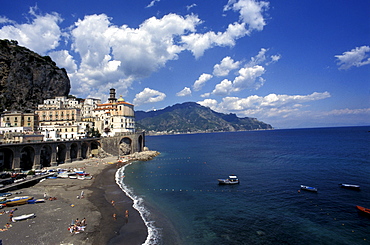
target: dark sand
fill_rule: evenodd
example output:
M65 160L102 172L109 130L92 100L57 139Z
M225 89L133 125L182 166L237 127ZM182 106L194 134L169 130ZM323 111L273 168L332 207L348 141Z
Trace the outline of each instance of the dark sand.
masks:
M33 219L11 222L12 227L4 231L0 231L0 239L4 245L11 244L122 244L143 244L147 236L147 229L137 210L132 208L133 202L124 193L115 182L115 174L118 164L102 164L114 161L115 157L103 159L92 159L59 165L58 167L65 168L71 167L81 168L94 176L93 180L63 179L47 179L31 187L12 191L12 197L30 195L35 199L44 198L44 194L58 199L51 201L47 200L43 203L21 205L14 207L4 207L0 212L17 208L13 216L33 213L36 215ZM87 224L85 231L78 234L71 234L67 229L75 218L81 219L86 218ZM0 229L9 221L9 214L5 213L0 216ZM85 197L78 200L77 196L81 195L82 190ZM124 216L127 209L129 214L128 219ZM110 204L113 199L116 205ZM116 220L112 217L116 213ZM23 192L16 195L15 192Z

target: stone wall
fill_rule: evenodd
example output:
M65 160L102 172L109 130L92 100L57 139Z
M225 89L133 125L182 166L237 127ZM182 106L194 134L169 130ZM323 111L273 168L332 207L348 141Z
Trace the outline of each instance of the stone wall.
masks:
M128 138L130 142L130 150L129 154L131 154L135 152L141 152L143 149L145 145L145 133L143 132L138 132L136 133L132 133L122 134L118 136L100 138L101 148L106 152L114 156L124 155L120 150L120 143L126 144L128 144L123 142L125 141L126 143Z

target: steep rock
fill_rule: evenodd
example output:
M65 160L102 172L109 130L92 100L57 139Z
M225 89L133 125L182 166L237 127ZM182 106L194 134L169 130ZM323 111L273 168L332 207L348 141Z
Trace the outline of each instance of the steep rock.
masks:
M70 89L70 81L64 68L58 68L49 56L41 56L30 50L24 47L19 46L16 41L0 40L0 112L6 110L31 111L36 109L38 104L42 103L44 99L52 98L56 96L68 96Z

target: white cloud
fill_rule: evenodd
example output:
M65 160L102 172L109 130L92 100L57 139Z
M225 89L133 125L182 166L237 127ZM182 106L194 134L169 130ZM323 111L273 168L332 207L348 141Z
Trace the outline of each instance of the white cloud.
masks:
M327 115L344 116L353 115L357 115L362 114L370 116L370 108L356 109L351 109L345 108L347 109L340 109L334 110L327 112L323 112ZM369 116L368 118L370 118Z
M192 93L190 88L186 87L184 87L184 89L177 93L176 92L176 96L182 97L186 96L190 96L191 94Z
M80 96L97 95L110 86L118 87L122 90L121 94L126 95L134 82L147 77L159 69L165 66L168 61L177 59L180 53L186 50L192 52L197 59L208 49L217 46L234 46L237 39L249 34L252 25L248 24L250 29L246 31L245 17L240 16L240 21L229 24L225 31L215 32L211 31L204 33L197 32L196 27L203 23L196 15L181 16L176 14L168 14L160 18L152 17L146 20L138 28L131 28L126 25L118 26L113 24L111 18L104 14L87 15L77 21L70 27L62 30L59 25L63 20L56 12L42 15L36 13L37 7L30 9L29 13L31 17L29 22L25 24L18 24L4 17L0 17L0 22L9 24L0 28L0 38L6 39L17 40L19 44L28 48L42 55L50 55L56 62L58 66L66 68L71 81L72 88L71 92ZM259 3L250 4L250 11L261 17L266 8L262 7L258 10ZM228 10L237 11L241 13L249 6L239 7L230 3ZM58 50L62 38L71 49L68 53L66 50ZM195 86L199 90L206 80L199 80ZM153 0L148 6L159 1ZM237 61L228 65L237 65ZM260 10L260 16L255 12ZM192 4L189 8L197 5ZM227 68L223 67L225 73Z
M268 9L270 3L263 1L258 2L254 0L238 0L240 1L233 0L229 0L229 1L225 7L224 6L224 11L230 10L231 9L235 11L239 11L240 15L240 18L242 22L248 24L249 28L249 31L256 30L261 31L266 24L265 20L263 16L263 12Z
M165 99L166 95L163 93L149 88L145 88L143 91L137 94L136 95L133 102L136 106L148 103L153 103L161 101Z
M28 24L17 24L12 21L8 21L9 25L3 26L0 30L0 39L18 40L19 45L24 46L42 55L44 55L50 50L54 49L59 46L59 43L62 33L58 25L63 19L56 13L47 14L43 15L39 15L35 13L36 8L30 8L29 14L31 15L32 22Z
M208 74L204 73L202 74L201 74L199 78L195 81L193 85L193 89L196 91L198 91L203 87L205 83L213 77L211 74Z
M156 2L160 2L160 0L153 0L145 7L148 8L153 7L154 6Z
M49 55L52 59L54 61L58 64L58 66L62 67L66 69L68 73L72 74L76 72L77 68L76 62L75 61L72 55L71 56L67 50L61 50L59 51L53 51L48 53Z
M80 55L81 59L80 67L76 75L74 83L75 87L80 87L80 81L83 79L88 80L90 84L101 85L114 81L120 81L124 83L118 86L125 88L129 88L134 80L149 76L151 73L164 66L168 60L174 60L178 58L178 54L184 49L175 43L175 36L183 35L186 31L195 31L194 27L200 21L196 16L190 15L185 18L174 14L169 14L164 16L160 19L153 17L145 21L137 28L130 28L127 26L116 26L111 23L111 19L107 16L103 14L86 16L83 20L78 21L72 31L73 44L74 51Z
M197 4L193 3L195 4L193 4L186 6L188 12L191 8L198 6L197 5Z
M0 24L6 24L7 23L16 24L16 22L11 20L6 17L2 16L0 16Z
M220 64L217 64L214 66L213 75L220 77L221 76L227 76L231 70L237 69L239 67L240 63L239 61L234 62L234 61L231 57L227 56L228 57L223 58Z
M247 89L253 89L257 90L264 85L265 79L261 76L266 72L266 68L261 65L262 63L266 66L276 62L280 59L281 55L276 55L270 56L271 61L270 59L267 63L263 63L267 60L266 55L268 49L262 48L256 56L252 57L248 63L238 71L238 76L235 77L233 81L225 79L215 86L215 88L212 92L212 94L222 96L229 95L230 93L237 92ZM214 65L214 73L221 75L228 75L230 68L235 68L239 66L239 62L235 62L229 57L225 57L222 61L220 65Z
M212 94L223 96L230 94L233 90L233 86L232 82L227 79L225 79L220 82L220 83L216 85L214 91L213 89Z
M186 49L191 51L196 58L198 58L204 54L204 51L215 46L234 46L236 40L246 35L250 35L253 30L262 31L266 23L262 13L268 9L269 3L264 1L258 2L251 0L241 0L237 1L233 0L229 0L228 4L224 7L224 11L232 10L240 13L240 23L236 22L228 25L227 29L223 32L216 32L210 31L204 34L198 33L193 33L181 37L182 42L185 44ZM248 25L248 29L246 29L246 25Z
M357 48L345 52L341 55L335 55L335 56L338 60L337 64L339 65L339 69L343 69L345 70L351 68L352 66L359 67L361 66L370 64L370 59L369 55L370 51L370 47L368 46L363 46L359 47L355 47Z
M228 95L233 92L238 92L245 89L256 89L260 88L263 84L265 80L261 76L265 73L265 68L256 64L255 66L251 67L245 67L241 68L238 72L239 74L232 82L226 79L224 79L221 83L217 84L212 92L212 94L223 96Z
M300 111L300 108L302 108L304 103L307 103L313 101L325 99L330 97L330 93L326 92L321 93L315 92L308 95L284 95L270 94L263 97L255 95L250 96L245 98L233 97L226 97L221 100L223 101L219 103L213 99L207 99L203 101L197 102L200 104L209 107L214 110L218 112L227 113L231 112L236 113L240 116L252 116L260 118L266 118L279 116L283 117L287 117L290 113Z
M192 33L188 35L181 37L181 41L184 43L184 47L188 50L192 52L195 57L198 58L203 55L205 50L217 46L235 46L235 40L244 36L247 34L247 29L246 31L244 23L236 23L230 24L225 32L218 32L216 33L212 31L203 34L197 33Z
M211 93L203 93L205 94L201 94L200 97L205 98L210 97Z

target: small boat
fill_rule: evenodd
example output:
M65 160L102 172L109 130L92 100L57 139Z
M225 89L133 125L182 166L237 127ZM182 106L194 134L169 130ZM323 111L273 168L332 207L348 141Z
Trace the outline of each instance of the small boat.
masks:
M218 179L219 184L223 185L227 184L231 185L229 184L239 184L239 180L238 180L237 176L233 175L230 175L229 178L225 179Z
M12 193L0 193L0 197L8 197L12 195Z
M17 197L10 199L7 200L5 204L7 207L20 205L27 204L29 199L30 200L34 198L30 196L20 196L22 197Z
M342 184L344 183L340 184L339 183L340 187L349 189L360 190L360 185L348 184Z
M19 216L13 217L12 220L14 222L23 220L31 218L32 218L36 215L33 213L31 214L27 214Z
M370 215L370 209L369 208L365 208L360 206L356 206L356 207L360 212L361 210L361 213L368 215Z
M77 179L77 174L71 173L73 174L69 174L68 178L71 179Z
M70 175L66 172L62 172L58 174L57 177L60 178L68 178L69 176Z
M314 192L317 192L318 191L317 188L312 187L303 185L302 184L300 188L303 190Z
M27 200L28 205L29 204L33 204L38 203L45 202L45 199L30 199L32 200Z

